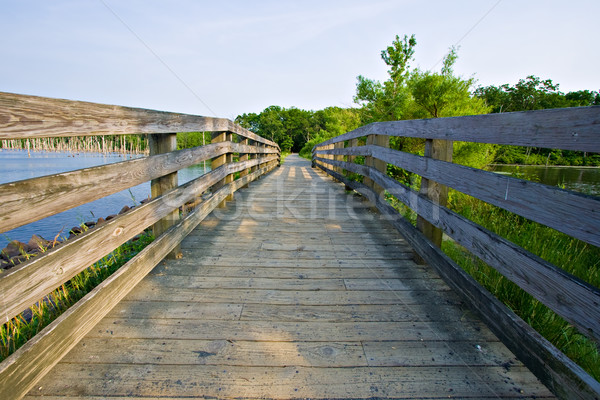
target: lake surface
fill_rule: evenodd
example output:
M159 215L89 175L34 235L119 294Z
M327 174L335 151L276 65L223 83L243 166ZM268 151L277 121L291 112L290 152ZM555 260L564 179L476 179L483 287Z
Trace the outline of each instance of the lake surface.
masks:
M547 185L556 186L566 189L596 196L600 196L600 167L579 167L541 166L524 166L502 165L496 165L492 167L492 171L517 177L523 179L539 182Z
M142 200L148 198L150 194L150 183L147 182L126 190L80 206L18 228L0 234L0 249L4 248L10 240L17 240L27 243L34 233L50 240L62 231L61 236L68 236L69 229L87 221L92 221L112 214L116 214L125 206L139 205ZM59 152L31 152L31 157L27 157L27 151L19 150L0 150L0 184L106 164L116 163L130 159L144 157L140 155L104 154L94 153L80 153L76 154ZM205 173L204 166L200 164L180 171L178 175L180 185L189 181ZM206 171L210 171L209 162Z

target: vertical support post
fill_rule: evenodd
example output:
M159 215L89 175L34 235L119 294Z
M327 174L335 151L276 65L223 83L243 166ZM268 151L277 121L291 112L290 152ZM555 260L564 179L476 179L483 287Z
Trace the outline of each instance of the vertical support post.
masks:
M262 164L260 164L260 159L264 158L265 154L263 153L257 153L256 157L259 159L259 164L258 164L254 167L254 171L255 170L262 168ZM266 144L265 144L261 142L255 142L256 146L262 149L267 147Z
M349 143L348 147L353 148L358 146L358 140L357 138L349 140ZM348 158L348 162L353 163L355 162L356 156L352 155L349 155Z
M247 161L251 158L250 157L249 153L240 153L239 156L239 160L240 162ZM250 168L246 168L240 172L240 178L242 178L250 173ZM239 143L243 145L248 145L249 143L249 139L245 138ZM247 189L248 185L249 184L247 184L242 187Z
M364 165L367 167L373 167L374 163L374 159L370 156L366 156L365 158ZM366 139L366 145L373 145L375 140L376 135L368 135ZM370 178L365 176L363 179L363 183L368 187L372 188L373 184L373 182Z
M227 153L217 157L213 158L211 162L211 169L216 169L221 166L225 164L231 163L233 155L231 153ZM230 132L213 132L211 143L217 143L226 141L230 141L232 136ZM230 174L220 181L213 186L213 190L215 191L219 189L228 183L233 182L233 175ZM228 197L220 203L218 207L222 208L226 206L226 202L232 200L233 195Z
M260 156L256 153L250 153L249 155L248 153L249 160L255 159L259 157ZM258 143L252 140L248 140L248 145L250 145L254 147L258 147ZM255 171L256 171L257 167L258 166L252 166L249 171L251 173Z
M358 139L354 138L356 139L351 139L348 144L348 148L358 147ZM351 155L347 155L347 162L351 163L355 163L356 156ZM350 191L353 189L346 185L345 189L346 191ZM345 175L346 177L350 176L351 172L350 171L346 171Z
M344 148L344 142L342 141L343 142L338 142L332 145L334 150L335 149L339 149ZM342 155L332 155L332 159L336 161L343 161L344 156ZM333 170L339 174L343 174L343 168L336 166L334 166Z
M433 211L434 218L438 215L438 211L437 207L446 207L448 199L448 187L429 179L422 178L420 190L420 194L424 195L434 203L435 207ZM425 157L451 162L452 161L453 145L453 141L427 139L425 145ZM418 215L417 218L417 228L438 247L441 247L442 241L442 230L436 227Z
M365 165L373 168L383 173L383 174L387 174L387 163L368 155L365 159ZM389 136L385 135L368 135L366 145L374 145L382 147L389 147ZM365 177L363 181L364 184L372 188L376 196L383 196L385 189L371 180L371 178Z
M150 155L154 155L171 152L177 150L177 137L176 133L165 133L163 134L152 134L148 135ZM178 187L178 173L174 172L151 181L151 196L154 198L162 195L172 189ZM157 222L153 226L153 232L155 237L159 236L176 223L179 219L179 208L177 208L164 218ZM179 244L166 258L181 258L181 249Z
M226 156L226 163L229 164L233 163L233 153L227 153ZM225 184L232 183L234 179L234 175L230 173L225 179ZM233 135L231 132L227 132L226 135L226 141L234 142L233 141ZM232 201L234 200L234 196L235 195L231 194L226 197L225 201Z

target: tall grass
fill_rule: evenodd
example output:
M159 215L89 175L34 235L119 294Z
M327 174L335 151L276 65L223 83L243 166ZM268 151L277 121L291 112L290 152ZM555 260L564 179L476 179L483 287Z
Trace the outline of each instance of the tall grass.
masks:
M600 248L593 246L552 229L474 198L455 191L451 191L449 205L453 210L538 256L596 287L600 287ZM441 249L481 284L548 340L597 380L600 380L600 353L596 344L578 332L575 328L537 300L489 266L451 240L446 240Z
M152 241L154 236L149 232L145 232L134 241L127 242L55 290L28 310L10 320L0 327L0 361L5 359L43 329L74 304L128 261Z

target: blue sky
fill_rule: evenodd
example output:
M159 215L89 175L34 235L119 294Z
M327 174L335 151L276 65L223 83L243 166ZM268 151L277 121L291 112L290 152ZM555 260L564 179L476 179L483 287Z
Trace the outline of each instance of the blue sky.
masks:
M230 118L245 112L259 112L270 104L316 110L329 106L351 107L357 75L385 81L387 68L380 58L380 52L389 45L396 35L415 34L418 43L413 65L425 69L440 69L439 61L452 45L461 45L455 71L464 77L476 76L480 85L514 83L530 74L559 83L561 90L600 89L600 46L597 42L597 19L600 14L599 0L420 0L321 1L85 0L0 0L0 91L97 102Z

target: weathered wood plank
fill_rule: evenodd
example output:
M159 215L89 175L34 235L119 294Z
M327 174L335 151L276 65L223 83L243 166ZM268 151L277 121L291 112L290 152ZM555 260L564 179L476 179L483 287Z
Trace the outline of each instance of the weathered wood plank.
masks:
M600 224L600 198L558 188L447 162L430 159L390 149L371 146L362 146L354 149L344 149L344 154L370 155L422 176L442 183L462 192L547 226L594 245L600 246L600 232L597 228Z
M62 361L66 364L134 364L175 365L208 365L262 367L286 367L293 359L296 366L313 367L344 367L367 366L361 342L269 342L214 340L138 339L90 338L82 340ZM109 347L111 352L105 351Z
M341 279L288 279L266 278L239 278L217 277L164 275L162 276L153 276L152 279L160 281L165 287L195 289L216 288L227 289L231 288L236 289L250 288L263 289L298 290L345 290L344 281Z
M57 391L70 396L187 396L191 393L200 396L220 398L236 398L242 393L245 398L358 398L403 397L408 398L427 397L442 393L461 398L472 397L525 397L550 396L550 391L523 377L524 368L518 367L507 370L503 367L481 367L477 371L463 367L432 367L410 368L397 367L379 368L375 367L337 368L316 368L289 366L285 367L258 367L214 366L140 365L128 366L107 364L81 365L78 369L70 368L65 364L55 369L53 379L45 379L39 391L30 393L40 396Z
M340 213L333 219L314 220L249 218L247 208L239 208L237 202L217 211L199 229L210 231L218 238L210 247L219 248L226 236L241 239L220 255L203 256L201 252L212 251L206 245L188 252L187 259L166 262L143 281L113 313L99 322L74 352L31 391L30 396L153 397L284 398L400 398L429 397L517 397L550 395L524 368L506 364L510 359L501 347L495 356L504 364L494 364L478 354L465 354L464 360L473 360L473 367L439 347L435 351L440 361L429 361L432 351L417 345L431 343L433 349L442 342L480 344L481 348L491 352L498 346L497 339L485 326L463 309L457 296L445 289L441 291L407 290L403 291L349 290L346 284L334 290L323 290L314 283L344 282L343 278L293 276L295 265L307 272L348 271L347 282L357 278L357 287L368 287L367 280L378 281L376 276L360 276L363 272L394 271L407 287L417 280L435 281L425 267L410 268L406 260L364 259L355 255L383 246L354 243L349 251L347 243L331 251L332 242L317 243L341 232L357 232L357 239L366 233L394 246L398 243L385 240L389 225L382 219L350 221ZM255 278L263 281L313 281L310 285L289 290L281 285L268 289L242 287L203 289L188 288L190 279L215 280L218 267L233 272L224 278L226 285L253 281L249 266L261 262L270 267L257 266ZM397 354L377 345L388 341L404 345L410 360L401 364ZM275 181L275 173L255 187L265 193L277 193L277 185L262 186ZM367 360L364 343L373 343L378 360ZM247 252L261 247L264 242L269 248L256 260ZM180 271L205 268L214 276L191 275ZM253 236L256 231L268 232L271 236L258 240ZM278 262L284 269L281 274L292 279L282 279L275 266ZM298 260L298 248L303 246L306 257ZM377 367L375 363L410 366ZM293 233L296 226L296 239L279 233ZM189 245L202 236L185 240ZM241 305L241 312L239 321L234 318ZM296 179L300 176L301 168L295 168ZM316 226L320 231L308 230L310 225ZM284 166L283 179L290 170ZM176 278L179 282L161 283ZM236 180L232 186L245 184ZM403 266L395 269L397 260ZM297 382L307 382L300 388Z
M0 92L0 139L17 139L35 137L46 137L135 134L147 134L181 132L229 131L244 137L280 149L276 143L255 134L226 119L167 112L78 101L67 100Z
M336 322L358 321L367 322L393 322L416 321L422 322L457 321L466 321L470 319L468 314L463 312L454 305L447 306L439 305L430 308L417 306L397 305L393 307L382 307L378 305L368 305L364 304L354 305L338 305L334 306L324 305L313 306L303 305L278 305L256 304L245 304L240 320L245 321L290 321L305 322L313 320Z
M138 207L130 212L124 214L82 234L30 261L12 268L0 276L0 292L5 293L0 302L1 315L8 319L18 314L60 285L102 257L169 213L176 208L203 192L216 182L231 172L245 168L247 163L253 164L254 160L231 164L215 170L164 195Z
M375 279L371 278L369 279L344 279L344 284L348 290L364 290L368 291L373 290L389 290L394 291L417 290L429 290L442 291L447 290L446 285L442 279L432 279L428 280L420 279L395 279L385 278Z
M110 318L105 318L97 324L87 336L102 338L113 337L117 338L178 339L271 341L281 342L297 341L316 342L335 341L339 342L358 341L387 341L391 340L408 341L434 340L445 341L499 341L481 322L467 321L463 324L441 321L434 324L425 321L395 322L321 322L251 321L193 320Z
M184 225L188 225L194 219L190 216L176 227L171 228L168 233L158 238L130 261L93 290L74 306L69 309L16 352L0 364L0 398L20 398L30 390L40 378L44 376L78 341L93 328L95 324L107 314L109 310L135 286L185 235ZM215 203L206 201L205 205Z
M600 142L597 137L600 124L600 106L567 108L457 117L383 122L375 122L316 145L313 150L338 142L371 135L382 135L483 143L488 143L592 152L600 152Z
M375 278L406 279L404 272L407 269L413 269L413 263L409 261L406 266L396 268L391 266L383 267L374 267L362 265L354 268L343 268L329 266L314 268L270 267L255 267L246 266L242 267L234 265L224 266L202 266L196 263L172 265L168 267L159 267L152 271L152 275L158 275L167 274L171 276L233 277L238 278L268 278L291 279L360 279ZM436 275L425 269L421 269L419 279L435 279Z
M148 140L148 144L151 156L163 153L170 153L177 150L177 133L166 133L164 134L149 135ZM178 187L178 175L176 171L152 180L150 185L151 193L151 197L155 198L163 195ZM180 217L178 207L153 224L152 229L154 237L158 237L179 221ZM177 258L181 250L178 244L169 255L172 258Z
M406 220L389 204L375 197L370 189L358 182L346 181L345 183L364 196L372 198L376 201L377 207L390 223L394 226L431 266L435 268L449 285L466 300L468 305L474 309L482 319L505 344L541 381L555 393L564 398L592 399L600 396L600 384L528 325L480 285L440 250L431 243ZM317 166L329 174L335 173L317 162Z
M269 167L264 167L226 187L214 194L183 220L168 230L117 271L99 285L22 347L0 364L0 398L21 398L84 336L155 266L168 253L218 205L221 200L235 190L269 170Z
M146 302L161 301L200 302L224 302L252 304L270 304L287 305L292 304L315 305L346 305L350 304L381 305L399 305L410 306L423 304L432 305L447 304L460 305L460 300L447 291L442 298L437 291L420 290L406 291L360 291L352 292L348 291L330 290L309 291L299 290L295 291L268 289L205 289L201 290L180 288L174 290L150 279L145 279L126 297L125 301L142 301Z
M410 252L411 248L405 243L375 244L368 246L357 248L348 244L330 244L310 243L304 242L300 243L296 240L290 240L285 242L281 240L266 240L256 242L251 246L244 244L236 246L239 248L243 248L247 250L259 250L267 252L274 251L284 251L282 252L297 251L315 252L328 251L334 253L338 252L361 253L359 254L377 253L384 257L387 255L393 255L397 253ZM184 248L194 249L205 254L210 254L210 250L214 249L214 244L207 241L199 243L188 241ZM218 252L223 249L215 249ZM235 248L236 244L232 244Z
M363 346L368 364L372 366L382 367L387 366L430 366L467 365L471 368L481 366L501 366L507 369L523 365L501 342L484 342L476 341L472 342L456 341L387 341L385 342L364 342Z
M574 325L585 335L595 340L600 340L600 305L600 290L499 236L446 208L437 206L413 192L408 188L376 170L355 164L345 163L347 169L370 176L374 181L385 187L387 191L421 215L434 225L441 228L451 237L470 251Z
M242 312L243 303L234 304L209 302L171 301L162 301L157 299L154 301L147 302L143 301L122 301L113 308L107 315L110 318L118 318L122 317L133 318L166 319L176 319L180 320L187 319L213 320L217 319L222 320L239 320Z
M449 188L442 182L422 177L420 186L419 193L427 198L435 205L445 207L447 207ZM448 140L428 139L425 142L424 157L430 160L442 160L448 162L452 162L453 150L453 142ZM418 214L416 224L417 228L437 246L441 248L443 235L443 231L430 223ZM387 175L387 170L378 169L382 172Z
M309 260L337 260L338 258L368 260L406 260L411 259L412 254L404 251L390 251L385 253L367 252L350 251L340 256L337 255L331 251L326 250L316 251L304 251L300 250L290 251L279 251L275 250L267 251L259 250L251 251L244 252L244 257L239 258L238 262L242 263L245 256L246 258L259 259L287 260L291 258ZM188 257L194 257L206 261L212 257L218 257L226 255L224 250L215 249L205 252L197 250L183 248L182 253Z

